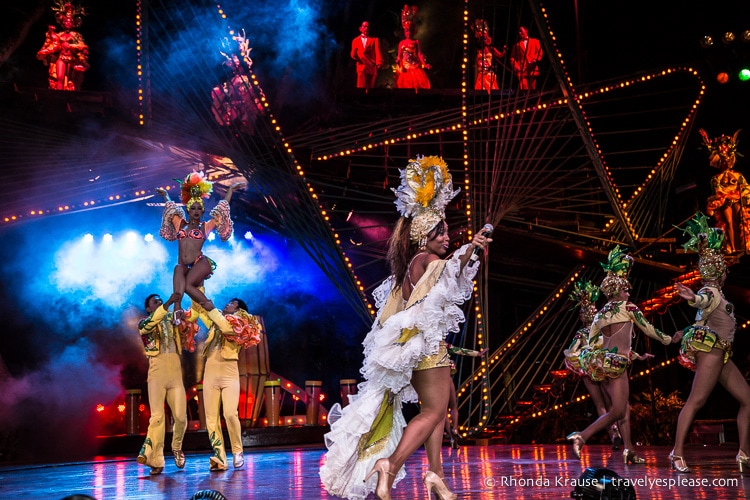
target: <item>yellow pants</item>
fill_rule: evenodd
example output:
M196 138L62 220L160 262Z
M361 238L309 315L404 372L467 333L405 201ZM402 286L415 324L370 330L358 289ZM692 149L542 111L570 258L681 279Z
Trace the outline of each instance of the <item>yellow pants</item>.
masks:
M226 454L220 418L220 410L223 406L223 414L226 424L233 454L242 452L241 425L238 413L240 386L238 360L226 360L222 358L220 350L211 350L209 354L204 368L203 391L207 430L211 443L214 456L220 460L222 464L226 465Z
M172 450L182 450L182 444L187 425L186 402L186 395L182 375L180 356L176 353L163 353L153 357L149 357L148 384L148 395L151 414L146 440L140 453L147 457L146 464L151 467L164 467L165 412L164 407L165 399L170 408L174 419L172 442Z

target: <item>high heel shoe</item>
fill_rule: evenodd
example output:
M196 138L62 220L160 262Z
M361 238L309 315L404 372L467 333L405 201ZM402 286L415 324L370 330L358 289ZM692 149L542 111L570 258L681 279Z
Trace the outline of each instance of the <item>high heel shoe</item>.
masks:
M579 432L575 432L568 435L565 439L572 441L573 447L573 451L576 458L580 459L580 453L582 449L585 444L585 441L582 436Z
M383 500L391 500L390 489L388 485L388 475L395 476L395 474L390 471L390 463L388 458L381 458L375 462L373 469L369 472L364 481L367 482L373 474L378 473L378 479L375 493L378 499Z
M634 451L628 450L626 447L623 451L623 461L626 466L628 463L637 464L644 464L645 460L637 455Z
M452 449L459 449L459 436L457 432L453 431L451 431L450 440L450 444Z
M750 458L740 449L737 455L736 460L739 468L739 472L742 473L746 471L750 470Z
M454 500L458 497L455 493L451 492L445 483L443 478L442 478L432 471L427 471L424 475L423 482L427 490L427 496L429 500L431 498L431 494L433 491L439 500Z
M669 455L672 470L675 470L681 473L689 473L690 471L689 467L687 466L685 461L683 457L681 456L674 455L674 449Z

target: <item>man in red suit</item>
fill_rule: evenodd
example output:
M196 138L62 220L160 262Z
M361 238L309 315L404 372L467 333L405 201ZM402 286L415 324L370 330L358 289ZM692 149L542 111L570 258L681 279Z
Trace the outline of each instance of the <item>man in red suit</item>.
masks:
M530 38L526 27L521 26L518 33L519 39L517 43L513 46L510 56L510 61L515 74L519 81L519 90L536 90L536 80L539 75L539 70L538 63L542 60L543 52L539 40L534 38Z
M377 75L377 70L383 65L378 38L369 36L369 22L364 20L359 29L361 35L352 40L351 58L356 61L357 81L357 88L362 88L367 89L374 88Z

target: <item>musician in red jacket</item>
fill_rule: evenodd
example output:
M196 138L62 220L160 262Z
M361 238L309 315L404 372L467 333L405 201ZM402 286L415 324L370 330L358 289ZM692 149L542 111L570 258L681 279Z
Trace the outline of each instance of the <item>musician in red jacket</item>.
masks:
M536 81L539 75L539 63L544 55L539 40L535 38L530 38L526 27L521 26L518 33L519 37L518 42L513 46L510 56L510 61L515 74L519 81L519 90L536 90Z
M364 20L359 28L360 35L352 40L351 58L356 61L357 81L357 88L369 89L374 88L377 75L377 71L383 64L378 38L369 36L369 22Z

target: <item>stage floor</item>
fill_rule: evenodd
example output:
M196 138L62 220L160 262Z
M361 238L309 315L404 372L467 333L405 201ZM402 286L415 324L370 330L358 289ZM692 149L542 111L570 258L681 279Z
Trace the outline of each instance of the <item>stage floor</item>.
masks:
M576 482L587 467L611 469L621 477L637 481L635 488L638 499L744 499L750 497L750 474L741 475L734 460L737 450L733 445L705 447L693 446L687 450L686 459L694 472L690 474L679 474L670 470L667 456L670 450L666 447L646 447L637 450L648 462L644 465L623 465L621 454L604 445L586 446L581 462L573 456L569 445L492 445L488 446L464 446L457 450L444 448L445 471L449 483L460 498L484 500L497 499L555 499L570 498ZM73 494L85 494L98 499L187 500L200 490L218 490L229 500L250 499L277 500L292 499L305 500L330 498L320 484L318 470L324 453L320 445L296 448L247 448L245 468L223 472L208 472L209 452L188 454L185 468L179 471L169 459L162 475L149 476L147 467L137 464L133 456L96 457L93 461L29 466L5 466L0 468L0 489L3 498L43 499L58 500ZM424 451L420 450L406 463L407 477L393 492L393 499L421 499L427 497L420 479L427 466Z

